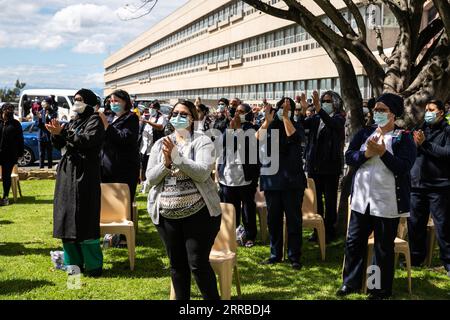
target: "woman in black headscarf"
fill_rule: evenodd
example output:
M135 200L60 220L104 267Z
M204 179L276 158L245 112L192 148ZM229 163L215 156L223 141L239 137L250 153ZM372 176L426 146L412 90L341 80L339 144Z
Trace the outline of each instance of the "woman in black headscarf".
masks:
M301 210L306 180L301 161L301 142L304 131L300 124L294 122L295 102L289 98L284 98L278 102L275 110L269 105L265 107L265 121L256 135L262 147L262 162L260 186L265 195L268 212L268 223L270 238L271 255L269 259L262 263L267 264L273 264L281 261L283 254L283 212L286 216L286 221L288 232L288 257L292 267L297 270L301 268L300 262L302 241L302 219Z
M46 127L52 135L52 141L55 147L63 150L63 156L58 166L54 200L54 237L62 239L64 250L64 261L67 266L77 266L89 276L101 276L103 262L103 258L99 240L100 236L100 205L101 201L100 178L100 151L105 131L98 113L94 113L94 107L97 103L97 96L90 90L82 89L74 96L75 102L71 110L77 115L69 124L62 127L55 118Z
M13 168L17 163L18 159L23 156L24 148L24 142L22 128L20 122L14 119L14 106L8 103L2 106L0 113L0 166L2 166L3 192L3 198L0 199L0 206L5 206L10 204L8 198L11 185L11 175Z

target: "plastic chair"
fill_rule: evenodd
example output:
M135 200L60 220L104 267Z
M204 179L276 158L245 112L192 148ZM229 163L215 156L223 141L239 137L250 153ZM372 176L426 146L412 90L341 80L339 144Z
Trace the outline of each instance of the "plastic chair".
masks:
M135 226L131 218L131 205L129 188L127 184L115 183L101 183L101 204L100 227L100 231L102 235L109 234L122 234L126 236L130 265L130 269L134 271L135 257Z
M425 265L429 267L431 267L434 249L436 245L436 235L434 222L430 214L430 217L427 226L427 245L428 243L427 255L425 261Z
M14 202L17 202L18 194L22 197L22 193L20 185L20 181L19 176L18 167L16 164L13 168L11 175L11 189L13 196L13 197ZM1 167L0 165L0 181L2 177L2 172Z
M304 192L302 207L302 215L303 219L302 228L310 228L316 230L318 235L319 245L322 261L326 260L325 259L326 253L326 236L324 220L317 212L317 204L315 184L313 179L309 178L307 180L308 185ZM284 258L286 258L287 252L287 228L285 218L284 220Z
M221 203L222 214L220 231L217 235L210 254L209 260L214 271L218 276L221 299L224 300L231 300L232 275L234 270L237 294L239 299L241 298L240 278L237 263L237 250L235 212L233 204ZM175 293L172 282L171 284L170 300L175 300Z
M268 239L267 212L266 201L265 202L264 192L260 191L259 187L259 185L255 194L255 198L256 208L259 220L260 233L262 242L264 244L266 244Z

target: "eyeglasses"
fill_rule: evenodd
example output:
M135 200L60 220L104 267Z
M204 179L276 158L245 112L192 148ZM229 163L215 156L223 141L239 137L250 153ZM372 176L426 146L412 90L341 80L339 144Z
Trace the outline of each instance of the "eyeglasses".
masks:
M331 100L324 100L321 102L326 103L333 103L333 101Z
M190 115L186 113L174 112L172 114L173 117L178 117L179 114L181 118L187 118L189 115L190 117Z

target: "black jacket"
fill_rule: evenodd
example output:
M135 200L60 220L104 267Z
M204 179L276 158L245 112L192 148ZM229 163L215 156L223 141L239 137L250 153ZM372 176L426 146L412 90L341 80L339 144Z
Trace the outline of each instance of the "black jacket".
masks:
M38 118L35 124L39 129L38 134L38 141L42 142L46 142L50 141L51 136L50 132L46 129L45 124L46 124L50 123L52 119L56 119L57 117L57 113L53 112L53 110L51 111L47 114L45 109L44 109L40 111L41 117L42 118Z
M140 162L138 141L139 133L139 120L135 113L129 112L123 115L113 122L114 116L112 116L108 119L110 124L106 130L104 142L101 154L101 176L103 182L113 182L133 184L138 182Z
M257 126L247 122L243 124L242 129L245 132L251 130L250 135L245 138L245 145L240 144L236 136L234 139L234 152L235 152L244 148L245 156L245 160L243 166L244 176L246 181L251 181L256 184L260 174L259 149L259 145L257 140L255 136L256 131L259 130ZM227 158L226 153L227 155L226 143L227 145L227 130L223 132L221 141L223 148L222 147L223 152L220 163L218 165L218 171L221 176L223 176ZM251 160L257 160L255 161L249 161ZM251 157L254 156L254 159Z
M269 153L272 157L278 158L278 167L275 173L269 168L276 168L277 164L272 161L268 162L269 159L261 158L262 165L261 170L260 187L261 191L279 191L297 189L305 189L307 183L301 159L302 155L301 141L304 131L299 123L294 123L296 130L295 134L289 137L282 138L280 133L277 143L278 147L278 155L272 154L272 149L274 153L276 152L271 142L273 129L269 128L267 132L267 141L259 141L263 150L263 154ZM275 130L284 130L282 122L280 128Z
M417 157L411 172L411 182L413 188L431 188L450 187L450 126L444 119L442 121L433 126L425 124L422 128L426 138L422 145L417 148Z
M7 121L0 120L0 164L5 163L13 164L17 163L18 159L23 156L24 150L24 143L23 132L22 127L19 121L14 119Z
M100 205L101 201L100 180L100 151L104 136L104 126L98 114L94 114L91 107L75 120L66 125L60 135L51 137L53 145L58 149L65 148L65 152L58 166L55 190L53 215L54 219L53 232L54 237L62 239L80 241L100 238Z
M319 113L309 118L302 118L301 122L305 129L309 129L308 140L306 151L306 171L310 174L333 174L338 175L342 172L344 156L343 151L344 147L345 133L344 127L346 122L344 118L340 113L334 114L331 118L322 108ZM318 135L321 118L325 125Z

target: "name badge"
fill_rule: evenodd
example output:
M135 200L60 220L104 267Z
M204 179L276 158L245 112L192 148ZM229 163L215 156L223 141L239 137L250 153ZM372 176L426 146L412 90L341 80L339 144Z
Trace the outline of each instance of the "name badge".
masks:
M176 177L166 177L165 180L165 185L168 186L176 186Z

